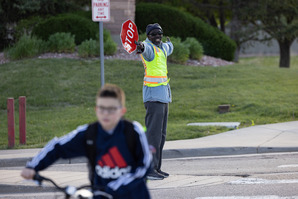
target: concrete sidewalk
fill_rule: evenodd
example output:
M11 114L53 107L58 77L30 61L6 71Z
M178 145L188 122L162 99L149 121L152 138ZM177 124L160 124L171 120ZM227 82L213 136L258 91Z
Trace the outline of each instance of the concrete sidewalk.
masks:
M171 141L167 141L164 148L163 159L171 158L196 157L205 156L234 155L279 152L298 152L298 121L282 123L254 126L196 139ZM23 192L44 192L54 190L50 187L44 188L37 188L32 182L24 181L20 176L20 166L23 167L27 161L37 154L40 149L23 149L19 150L0 150L0 194L0 198L6 197L10 193L16 193L16 198L20 197ZM87 172L75 169L79 167L84 168L86 164L79 164L87 161L82 159L62 160L55 164L56 169L51 169L41 172L47 176L51 176L60 185L66 185L70 184L74 186L78 186L84 184L88 184ZM170 177L161 181L150 181L148 185L150 189L176 187L183 187L201 183L210 185L224 182L222 178L219 179L214 176L195 176L171 175ZM58 165L63 163L68 165Z
M254 126L236 130L230 131L223 133L206 137L187 140L170 141L166 142L165 147L164 156L165 158L186 157L209 156L228 155L251 154L277 152L298 152L298 121Z

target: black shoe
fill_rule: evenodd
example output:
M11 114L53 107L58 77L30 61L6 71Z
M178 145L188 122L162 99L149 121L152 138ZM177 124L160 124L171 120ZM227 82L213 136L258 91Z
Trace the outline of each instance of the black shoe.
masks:
M157 172L163 176L165 178L169 177L169 174L160 170L157 170Z
M160 174L155 170L153 170L147 175L147 179L150 180L163 180L164 178L164 176Z

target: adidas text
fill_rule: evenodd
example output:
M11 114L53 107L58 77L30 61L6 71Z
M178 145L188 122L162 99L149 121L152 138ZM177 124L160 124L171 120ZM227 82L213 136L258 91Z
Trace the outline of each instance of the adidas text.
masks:
M95 169L98 176L99 176L103 178L109 178L116 179L125 174L130 172L131 170L131 166L125 167L126 168L121 168L117 167L111 168L108 166L101 167L100 165L96 165Z

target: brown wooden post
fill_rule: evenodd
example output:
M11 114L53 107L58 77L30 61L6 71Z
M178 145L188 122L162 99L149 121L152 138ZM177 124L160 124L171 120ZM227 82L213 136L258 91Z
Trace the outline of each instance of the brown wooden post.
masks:
M14 98L8 98L7 101L7 113L8 129L8 147L10 148L14 147L15 141L15 130L14 113Z
M24 96L20 96L19 99L19 135L20 141L19 139L20 144L26 144L26 97Z

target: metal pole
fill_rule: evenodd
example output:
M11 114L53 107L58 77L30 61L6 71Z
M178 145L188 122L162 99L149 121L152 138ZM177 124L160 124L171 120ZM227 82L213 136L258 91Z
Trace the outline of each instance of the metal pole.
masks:
M100 36L99 34L100 46L100 56L101 72L101 87L103 87L105 82L104 77L104 48L103 33L103 23L101 20L99 23L99 32Z

